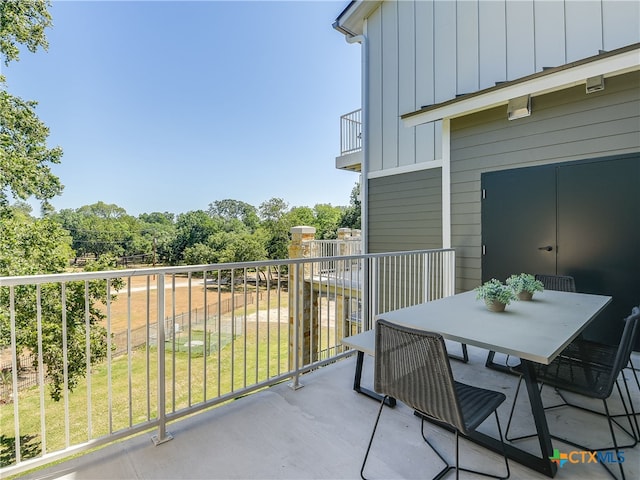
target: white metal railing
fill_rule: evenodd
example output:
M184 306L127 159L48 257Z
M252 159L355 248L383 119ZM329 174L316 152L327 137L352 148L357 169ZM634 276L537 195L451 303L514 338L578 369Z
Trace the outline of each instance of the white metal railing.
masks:
M362 150L362 108L340 116L340 149L341 155L352 153Z
M10 354L11 364L0 391L0 429L5 439L14 438L13 448L2 457L13 459L0 468L0 476L15 474L89 448L153 428L156 444L172 439L166 424L179 418L288 379L296 388L303 373L353 353L341 346L341 338L371 328L373 318L379 313L454 294L455 261L454 250L426 250L420 251L257 262L0 278L0 313L8 321L11 339L4 352ZM97 345L89 316L90 297L101 290L106 300L95 305L106 316L100 324L105 330L106 354L100 363L89 362ZM58 374L64 380L59 402L53 401L48 391L54 371L47 370L43 349L49 341L63 349ZM19 340L28 334L38 335L35 365L18 364L18 354L23 353ZM84 351L85 372L74 385L71 374L72 357ZM37 374L37 387L22 383L22 369L33 369ZM330 260L335 265L332 271L320 268ZM73 353L67 346L76 341ZM78 304L86 310L78 312Z
M332 257L358 255L362 253L362 237L350 237L345 239L323 240L309 240L301 242L308 248L308 255L310 258L325 257Z

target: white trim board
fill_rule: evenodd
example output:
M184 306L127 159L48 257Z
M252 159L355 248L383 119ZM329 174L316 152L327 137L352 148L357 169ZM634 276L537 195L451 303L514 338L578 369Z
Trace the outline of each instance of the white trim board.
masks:
M442 168L442 159L437 159L432 161L424 162L393 168L369 172L367 176L368 179L380 178L388 176L396 175L437 168Z

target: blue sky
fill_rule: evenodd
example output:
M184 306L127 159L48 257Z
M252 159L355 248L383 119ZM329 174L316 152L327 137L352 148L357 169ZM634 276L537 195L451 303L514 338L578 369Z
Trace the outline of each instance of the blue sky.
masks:
M207 208L212 201L229 198L256 205L273 197L281 197L292 207L328 203L346 206L358 174L335 170L335 158L339 152L339 116L360 107L360 46L348 44L330 25L349 2L345 1L226 1L52 2L53 28L48 30L49 50L33 54L22 48L20 60L2 68L10 93L39 103L36 112L50 129L49 146L60 145L65 152L60 165L52 167L66 188L52 203L57 210L78 207L100 201L117 204L133 215L156 211L183 212Z

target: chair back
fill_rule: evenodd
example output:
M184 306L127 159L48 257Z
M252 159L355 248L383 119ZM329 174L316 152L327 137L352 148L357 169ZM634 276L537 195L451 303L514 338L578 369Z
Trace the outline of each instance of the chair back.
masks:
M429 417L447 423L464 432L466 430L460 405L458 401L454 380L444 339L440 334L403 327L384 320L380 319L376 322L374 388L378 393L391 396Z
M640 333L640 307L634 307L630 315L625 320L625 324L616 355L613 366L613 372L616 377L620 372L629 362L632 350Z
M546 274L536 274L535 279L542 282L546 290L562 291L567 292L576 292L575 279L571 276L552 275Z

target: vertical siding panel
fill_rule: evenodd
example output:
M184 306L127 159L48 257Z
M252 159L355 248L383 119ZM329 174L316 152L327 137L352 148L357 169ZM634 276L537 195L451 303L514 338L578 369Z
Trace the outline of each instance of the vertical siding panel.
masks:
M513 80L534 73L535 69L534 54L533 8L533 2L530 0L525 1L508 1L506 5L507 55L507 80Z
M435 77L435 99L436 103L442 102L451 99L455 97L457 84L456 77L456 2L435 2L434 9L434 30L435 34L434 51Z
M536 1L534 5L535 39L535 57L536 63L535 67L536 71L540 71L545 67L553 67L562 65L566 63L565 31L564 2Z
M421 1L415 3L415 24L417 28L415 33L416 43L416 103L413 108L418 109L425 105L431 105L435 103L434 92L434 47L433 2ZM434 157L434 123L428 123L415 127L416 143L416 162L432 161Z
M457 94L465 94L474 92L479 89L479 56L478 51L479 47L478 24L478 0L470 0L456 2L457 11L456 15L457 21L456 30L457 36L456 40L457 82Z
M636 1L607 1L603 3L603 14L604 50L611 50L640 41L640 2Z
M381 16L379 8L367 21L367 30L369 42L368 48L369 56L369 101L368 105L369 137L367 140L369 163L369 171L378 171L383 169L382 154L383 135L382 126L382 41Z
M383 132L382 157L383 169L398 167L398 130L399 126L398 95L398 73L398 25L397 2L384 2L381 7L382 19L382 109L382 126Z
M404 127L399 115L413 111L415 107L416 99L416 47L414 2L398 2L398 18L399 46L398 56L399 74L399 114L396 119L399 133L398 137L399 143L398 162L399 166L415 164L416 160L415 141L415 128Z
M598 54L598 51L603 48L602 43L602 25L601 2L589 1L573 2L569 1L565 3L567 38L567 62L570 62Z
M506 19L505 21L506 0L500 1L480 2L478 15L479 31L479 67L480 89L494 86L496 82L505 81L507 77L506 68Z

